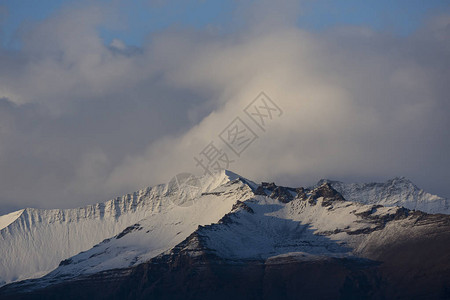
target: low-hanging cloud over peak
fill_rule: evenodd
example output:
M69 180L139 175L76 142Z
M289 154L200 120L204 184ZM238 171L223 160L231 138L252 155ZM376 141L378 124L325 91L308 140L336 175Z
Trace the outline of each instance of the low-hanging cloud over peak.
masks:
M227 150L218 136L236 116L249 123L243 110L262 90L284 111L265 131L252 126L258 138L239 156L233 156L232 170L255 180L277 180L290 185L306 185L325 177L343 180L377 180L402 175L409 177L419 185L444 196L450 196L448 185L450 161L449 112L450 45L448 16L442 15L432 18L414 33L406 36L374 31L363 27L340 27L318 32L304 30L296 26L297 6L288 1L273 16L287 15L285 22L256 18L272 4L244 5L236 10L236 22L243 25L239 30L226 32L186 28L171 28L151 34L141 47L130 47L118 38L107 44L99 37L97 27L105 21L113 9L90 5L62 11L24 31L21 37L22 49L0 51L0 204L42 207L71 207L104 200L109 197L149 185L165 182L181 171L201 173L193 158L212 141Z

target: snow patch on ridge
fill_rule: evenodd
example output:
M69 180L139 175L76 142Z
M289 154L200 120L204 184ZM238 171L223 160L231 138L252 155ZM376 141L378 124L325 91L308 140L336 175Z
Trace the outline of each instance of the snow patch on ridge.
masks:
M429 213L434 213L450 214L450 200L426 192L415 185L409 180L404 177L397 177L382 183L347 183L323 179L318 182L316 186L318 186L325 182L327 182L336 190L343 195L346 200L366 204L377 204L385 206L401 206L413 210L418 210Z
M16 220L22 213L24 211L23 209L1 216L0 217L0 230L6 227Z

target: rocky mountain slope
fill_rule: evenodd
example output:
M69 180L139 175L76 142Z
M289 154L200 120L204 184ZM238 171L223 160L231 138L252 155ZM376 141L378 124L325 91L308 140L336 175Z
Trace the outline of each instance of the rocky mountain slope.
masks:
M172 194L169 185L158 187L162 192L152 199L159 201L158 208L125 229L88 250L62 261L57 268L42 278L13 283L0 289L0 297L7 299L88 299L92 298L117 299L308 299L365 299L416 298L439 299L450 296L450 216L443 214L429 214L396 206L386 206L349 201L334 188L332 183L324 181L312 189L280 187L272 183L256 184L231 172L225 171L214 176L201 178L202 191L189 206L174 205L175 201L161 201Z

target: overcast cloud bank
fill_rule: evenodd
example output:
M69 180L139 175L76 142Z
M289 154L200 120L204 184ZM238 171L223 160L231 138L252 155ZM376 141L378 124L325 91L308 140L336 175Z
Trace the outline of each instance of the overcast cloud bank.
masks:
M309 32L294 26L300 10L291 1L273 8L269 2L239 7L233 20L243 28L227 33L208 28L203 30L172 28L150 35L142 47L129 47L118 39L106 46L99 36L96 26L111 22L110 16L119 12L99 5L87 5L67 8L39 23L22 29L20 37L23 46L18 50L0 49L0 204L5 212L17 207L73 207L97 202L150 185L166 182L178 172L202 173L193 159L211 140L223 147L217 135L237 116L244 116L243 108L263 90L283 109L283 115L271 123L266 132L256 131L259 137L230 167L235 172L254 180L272 180L284 185L305 186L324 178L351 181L385 180L395 176L405 176L430 192L450 197L450 165L450 101L450 15L434 16L412 35L403 36L357 27L342 27L320 32Z

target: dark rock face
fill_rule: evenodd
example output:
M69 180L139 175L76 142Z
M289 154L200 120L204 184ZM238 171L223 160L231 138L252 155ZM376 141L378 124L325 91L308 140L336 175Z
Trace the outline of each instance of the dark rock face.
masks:
M182 250L175 255L161 256L154 259L149 263L143 264L127 272L117 273L111 271L101 273L74 281L49 287L29 294L6 295L4 299L192 299L299 299L299 294L301 299L346 299L348 295L361 297L368 299L372 296L378 296L382 281L377 270L378 263L365 261L342 259L332 259L321 261L308 261L300 262L293 260L287 260L276 262L253 261L249 262L230 262L219 258L207 253L193 257L186 252Z
M260 185L254 192L255 195L261 195L265 196L268 194L266 194L264 189L262 185Z
M288 188L280 187L276 187L270 196L271 198L279 200L281 202L286 203L290 202L294 198L292 194L290 192Z
M72 263L72 259L69 258L69 259L64 260L60 262L59 266L68 265L70 265Z
M269 195L270 198L279 200L280 202L287 203L294 199L294 197L291 192L296 192L296 189L286 187L278 186L273 183L262 182L254 192L255 195L261 195L265 196ZM267 189L269 193L266 192Z
M117 235L116 239L119 239L131 232L137 230L142 230L142 226L141 228L140 224L135 224L126 228L120 233Z
M272 191L277 187L274 182L269 183L267 182L263 182L262 181L261 186L264 188L268 190Z
M304 200L308 200L309 204L314 205L317 203L317 199L323 196L322 206L326 207L331 206L333 202L340 201L346 201L342 195L338 192L327 182L323 182L320 186L312 190L301 188L296 189L297 194L297 198Z
M231 212L224 215L218 222L218 224L230 224L233 222L232 217L237 212L240 210L242 210L248 213L254 214L254 212L252 208L247 205L243 202L238 200L232 207L232 208Z
M232 207L232 212L237 210L242 209L248 212L253 214L254 212L252 208L251 208L243 202L238 200L237 201Z
M339 193L334 189L333 189L329 183L325 183L320 186L312 191L311 196L314 200L318 198L323 197L324 199L322 203L322 206L328 206L332 205L333 202L338 201L345 201L345 200L340 193Z
M295 191L297 194L296 198L302 199L306 199L307 196L306 195L307 190L304 189L306 188L301 187L299 189L298 187Z
M406 247L418 245L403 245L384 251L382 255L394 259L383 263L367 260L333 258L316 261L298 261L285 258L280 261L262 261L240 262L223 260L206 251L199 255L193 256L193 251L185 249L186 243L176 249L172 254L160 256L149 262L127 270L114 270L53 286L27 294L19 294L9 295L0 293L2 299L219 299L401 299L448 299L450 292L448 285L450 278L448 266L433 265L431 269L427 268L421 269L408 268L409 262L402 258ZM413 267L424 266L419 263L422 252L413 261ZM413 254L409 248L408 258ZM191 240L200 238L191 235ZM431 259L426 262L437 262Z

